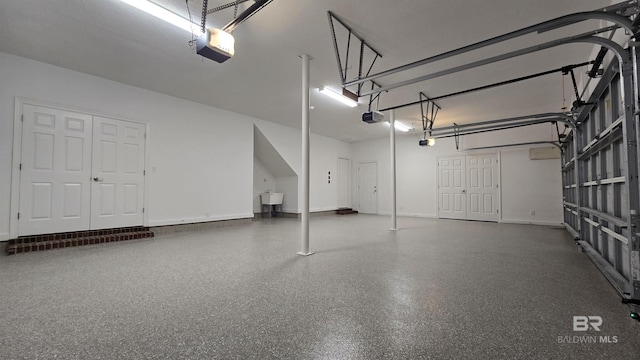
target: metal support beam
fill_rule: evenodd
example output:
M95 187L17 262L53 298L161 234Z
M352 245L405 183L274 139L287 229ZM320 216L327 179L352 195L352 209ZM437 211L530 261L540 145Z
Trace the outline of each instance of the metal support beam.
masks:
M231 33L237 26L243 22L248 19L267 5L274 0L255 0L254 4L253 4L239 15L221 29L224 31Z
M509 126L515 126L531 125L549 122L560 122L566 124L572 128L575 128L575 124L571 116L563 113L542 113L523 116L493 120L461 125L457 124L450 126L442 127L434 129L432 131L434 137L439 138L457 133L459 135L468 135L470 131L487 130L501 130ZM495 127L489 126L494 125Z
M462 149L466 151L481 150L498 148L507 147L523 146L534 145L542 145L547 144L552 145L556 147L562 151L562 147L559 143L552 141L536 141L532 142L527 142L507 144L489 146L479 147L468 148Z
M553 19L518 30L499 36L482 41L453 50L430 57L411 63L361 78L350 82L342 83L345 87L386 76L441 60L502 42L535 32L541 32L556 28L591 19L608 21L626 29L629 33L634 34L634 28L630 20L623 16L618 15L614 13L599 11L591 11L572 14Z
M308 54L302 54L302 123L302 192L301 237L301 251L296 254L306 256L313 254L309 249L309 209L310 171L310 127L309 114L310 110L309 105L310 87L309 89L310 57Z
M429 74L410 79L393 84L380 87L373 90L362 93L361 96L365 96L381 92L386 91L416 83L448 75L504 60L532 53L551 48L565 44L579 42L584 38L591 37L601 33L610 31L618 27L615 26L599 29L573 36L562 38L537 45L498 55L469 63Z
M378 110L383 111L402 108L420 104L427 102L456 96L466 94L491 88L510 84L554 73L563 71L567 69L571 69L592 64L593 64L593 61L583 63L565 66L560 68L529 75L491 84L460 91L438 96L424 100L422 100L389 107Z
M397 230L397 219L396 182L396 156L395 121L395 111L391 110L389 113L390 121L390 171L391 179L390 177L391 191L391 226L390 230Z

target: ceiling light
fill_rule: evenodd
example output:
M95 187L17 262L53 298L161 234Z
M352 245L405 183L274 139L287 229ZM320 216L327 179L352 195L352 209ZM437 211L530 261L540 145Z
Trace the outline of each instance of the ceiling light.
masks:
M347 105L351 107L356 107L358 104L358 102L337 92L336 91L331 89L324 86L320 88L319 87L319 91L324 94Z
M195 33L199 36L199 25L195 24L188 20L154 3L147 0L120 0L123 2L147 13L184 30L190 33L194 33L193 29L196 29Z
M394 123L394 127L395 129L403 132L407 132L411 130L412 128L399 122L395 121ZM386 122L387 126L391 126L389 122Z

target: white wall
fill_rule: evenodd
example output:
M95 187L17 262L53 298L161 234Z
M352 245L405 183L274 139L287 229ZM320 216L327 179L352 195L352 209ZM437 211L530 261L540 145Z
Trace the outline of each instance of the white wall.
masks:
M218 109L65 69L0 52L0 76L2 83L0 90L0 168L4 170L0 174L0 235L9 233L11 167L15 97L21 97L83 109L90 113L96 113L150 124L150 132L147 142L148 210L149 226L246 217L252 217L253 143L252 139L253 119Z
M276 187L276 178L269 171L262 162L261 162L254 156L254 170L253 177L254 175L253 198L253 213L261 213L261 207L260 194L270 191L273 192L279 192Z
M282 207L282 212L293 213L299 213L298 206L298 176L290 176L288 177L276 177L275 182L276 185L275 190L277 192L283 193L284 195Z
M301 167L301 134L300 130L257 119L58 67L0 52L0 232L0 240L9 239L14 107L16 97L27 98L79 109L83 109L87 112L151 124L147 147L149 163L147 164L148 184L147 192L148 204L147 212L150 226L237 218L252 217L255 206L254 181L253 125L257 125L295 172L299 175ZM337 194L335 186L324 185L326 171L336 171L338 156L350 158L350 144L312 134L311 141L311 210L337 209ZM274 178L276 190L290 188L292 184L301 189L296 177ZM299 196L292 196L284 201L286 211L299 212L301 200Z
M397 177L397 213L402 216L437 217L437 160L439 156L500 152L501 161L502 221L559 225L563 222L560 160L529 160L529 147L508 148L488 150L464 151L469 148L531 141L552 140L554 132L550 125L539 125L522 128L460 137L460 151L456 150L454 138L438 139L434 147L418 147L418 135L396 135ZM380 214L390 214L390 164L389 139L380 139L352 144L352 204L357 210L357 171L358 163L374 161L378 166L378 208ZM530 210L535 210L535 216L530 216Z
M310 141L310 211L324 211L337 209L337 186L335 175L337 171L337 162L339 157L351 158L351 147L348 143L316 134L311 134ZM301 182L302 178L301 131L297 129L280 126L276 124L264 121L257 121L256 125L282 157L298 176L298 195L297 204L294 209L291 203L286 200L284 205L285 211L300 213L302 206L302 186ZM326 181L329 170L333 176L330 184ZM321 121L321 119L314 118L312 112L310 122Z
M523 149L505 149L501 151L502 169L501 173L502 191L502 218L504 222L525 223L535 223L557 225L563 222L562 199L561 166L559 159L542 160L529 160L529 148ZM532 216L531 211L536 212Z

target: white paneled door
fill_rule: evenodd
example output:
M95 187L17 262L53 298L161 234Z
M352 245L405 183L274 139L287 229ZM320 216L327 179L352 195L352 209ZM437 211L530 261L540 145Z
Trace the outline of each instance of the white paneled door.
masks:
M377 163L373 162L367 162L358 164L358 212L366 214L377 214L378 211L377 206Z
M338 208L349 208L351 203L350 194L349 190L351 185L350 180L350 160L345 158L338 158L337 184Z
M100 117L93 117L93 139L92 184L91 229L97 229L141 225L143 221L143 198L144 172L145 126L142 124Z
M494 153L488 155L466 156L467 188L467 220L498 221L498 214L497 210L498 198L497 165L497 157Z
M28 235L89 229L90 221L90 194L92 117L87 115L25 104L23 108L23 132L21 153L19 229L19 235Z
M498 159L496 154L488 154L484 155L478 155L443 157L438 160L438 167L439 181L438 185L439 209L439 217L444 218L489 221L498 221L499 217L498 208Z
M465 174L465 156L454 157L440 158L438 162L439 172L439 186L438 190L439 206L439 216L443 218L458 219L466 219Z
M145 125L45 107L25 104L23 108L18 235L27 235L143 225Z

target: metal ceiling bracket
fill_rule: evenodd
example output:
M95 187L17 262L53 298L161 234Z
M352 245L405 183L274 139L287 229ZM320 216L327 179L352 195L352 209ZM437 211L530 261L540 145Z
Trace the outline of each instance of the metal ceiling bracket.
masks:
M352 37L360 41L358 60L357 79L362 78L362 76L369 76L372 69L378 58L382 58L382 55L372 47L349 26L332 12L328 10L327 14L332 37L334 50L341 83L345 89L349 86L344 85L347 81L348 77L349 61L351 50L351 43ZM334 21L345 29L348 33L344 63L343 65L340 49L337 38L335 25ZM369 50L374 56L365 73L364 55ZM367 81L362 81L357 84L357 88L354 92L358 95L358 97L362 96L362 88ZM372 85L372 90L376 87L381 87L374 81L370 81ZM370 106L374 99L370 96Z
M433 100L428 98L427 95L420 91L419 96L420 100L421 116L423 131L425 133L432 130L434 122L439 110L442 108L436 104ZM426 110L425 107L425 102L426 104Z
M454 136L456 148L456 150L459 150L459 128L457 124L456 123L452 123L454 124Z

